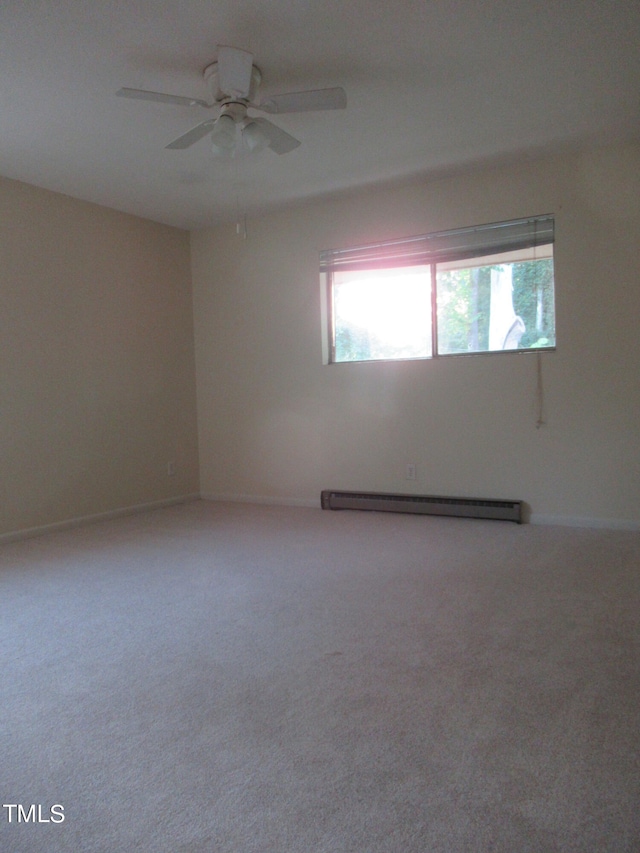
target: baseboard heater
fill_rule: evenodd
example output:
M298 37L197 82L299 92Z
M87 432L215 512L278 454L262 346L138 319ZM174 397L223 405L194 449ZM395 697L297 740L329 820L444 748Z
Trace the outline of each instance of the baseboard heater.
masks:
M461 517L512 521L522 524L522 501L433 496L384 493L368 493L345 491L322 490L321 495L321 505L323 509L332 510L350 509Z

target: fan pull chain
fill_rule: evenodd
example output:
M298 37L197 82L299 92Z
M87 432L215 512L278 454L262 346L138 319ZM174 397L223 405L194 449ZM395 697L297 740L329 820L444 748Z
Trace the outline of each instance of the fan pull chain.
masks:
M238 215L236 226L236 231L237 235L242 237L242 239L247 239L247 219L246 214L241 215L243 216Z
M245 240L247 239L247 218L246 211L241 214L240 199L240 194L239 192L240 184L238 158L234 156L234 167L236 191L236 235Z

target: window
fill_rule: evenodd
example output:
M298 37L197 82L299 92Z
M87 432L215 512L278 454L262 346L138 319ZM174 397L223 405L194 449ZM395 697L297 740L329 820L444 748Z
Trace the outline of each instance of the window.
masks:
M325 287L328 349L328 362L343 362L431 358L439 356L518 350L553 349L556 343L553 257L554 219L551 215L455 230L348 249L322 251L320 268Z

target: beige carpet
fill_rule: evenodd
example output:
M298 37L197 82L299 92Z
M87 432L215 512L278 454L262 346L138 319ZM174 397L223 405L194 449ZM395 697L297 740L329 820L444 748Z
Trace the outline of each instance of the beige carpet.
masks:
M40 805L43 819L55 803L64 807L64 822L17 822L17 809L0 809L0 850L10 853L382 853L456 853L460 851L635 851L640 850L640 780L638 711L640 704L640 534L525 526L496 522L197 502L4 545L0 548L1 804Z

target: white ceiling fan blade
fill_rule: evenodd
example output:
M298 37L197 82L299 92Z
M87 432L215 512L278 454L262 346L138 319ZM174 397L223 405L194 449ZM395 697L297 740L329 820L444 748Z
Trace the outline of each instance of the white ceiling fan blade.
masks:
M245 99L249 97L252 76L253 60L253 55L246 51L227 46L218 46L218 86L221 92L227 95L238 98Z
M346 108L347 101L345 91L340 87L316 90L312 90L275 95L258 104L256 108L271 114L340 109Z
M276 153L281 155L289 152L301 145L300 141L266 119L262 118L253 118L251 122L255 122L260 128L267 140L268 147Z
M186 149L201 139L213 130L215 119L210 119L196 126L166 146L164 148L173 150L180 149Z
M184 96L179 96L156 92L129 88L122 88L116 92L117 96L133 99L137 99L187 106L199 106L209 108L213 105L203 100Z

